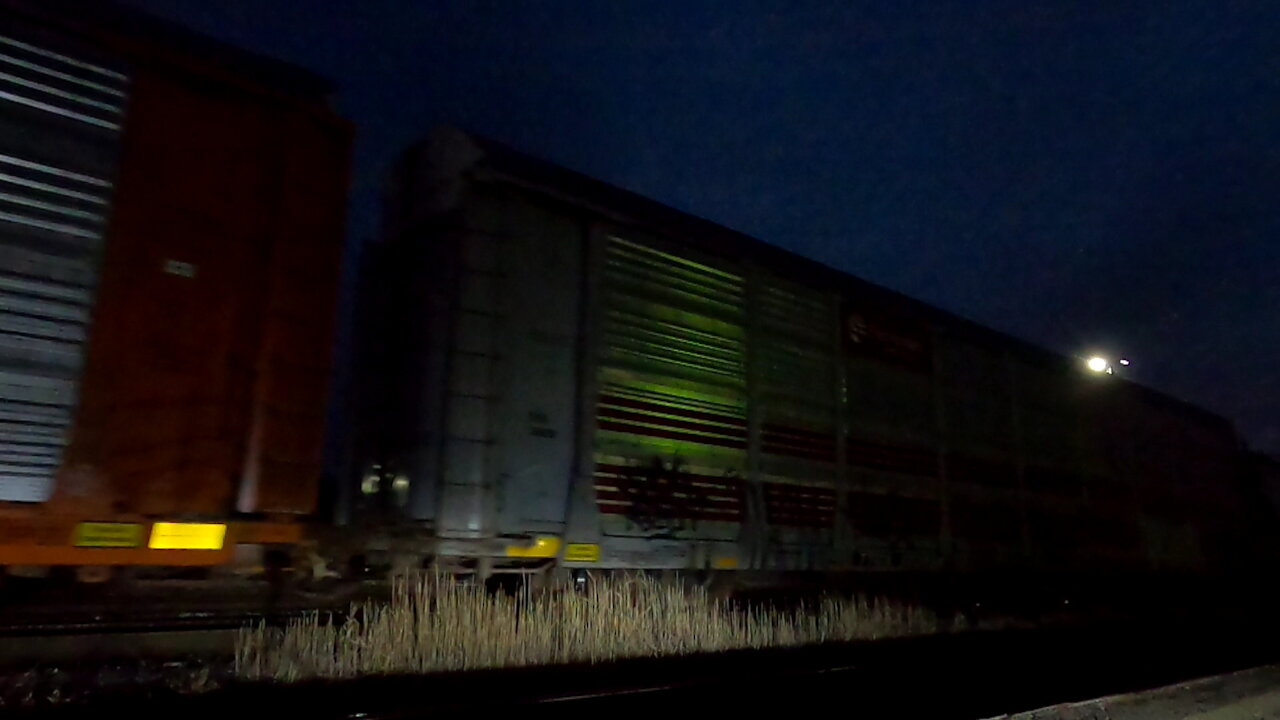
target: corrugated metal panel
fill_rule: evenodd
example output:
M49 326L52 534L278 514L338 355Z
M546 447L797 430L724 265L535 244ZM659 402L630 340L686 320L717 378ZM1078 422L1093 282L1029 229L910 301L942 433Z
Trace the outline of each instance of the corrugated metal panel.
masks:
M1018 395L1019 431L1023 454L1027 463L1039 463L1061 469L1075 470L1090 459L1080 419L1080 408L1071 384L1074 379L1063 372L1038 368L1024 364L1016 367L1016 388Z
M604 277L606 287L600 410L600 429L652 440L653 453L677 452L690 445L745 449L744 278L621 238L609 237L607 243Z
M871 358L851 356L847 359L847 388L850 431L855 437L880 444L921 446L933 444L937 434L937 416L932 386L929 376Z
M851 437L846 441L847 461L850 467L860 470L882 472L930 478L937 476L937 451L932 447L913 445L902 445L891 442L864 439Z
M127 76L115 70L9 36L0 34L0 100L10 104L111 131L120 131L126 94Z
M934 538L938 535L941 515L939 502L934 499L858 492L853 494L849 499L850 514L855 530L861 536L888 539Z
M700 383L737 388L744 387L743 336L744 278L613 236L608 240L605 279L609 288L605 326L607 363Z
M729 522L740 522L744 509L745 485L740 478L697 474L680 467L669 467L659 462L645 466L597 464L594 474L599 511L603 514L625 515L647 530L666 526L670 520L707 520Z
M932 372L932 339L929 327L920 319L889 310L877 303L862 297L852 297L847 299L844 315L843 339L846 350L850 355L868 359L916 372L927 374Z
M790 483L766 482L763 486L766 519L771 526L818 528L822 529L829 528L835 523L837 507L837 494L834 488Z
M839 429L838 407L840 402L837 355L839 336L839 303L835 293L826 293L764 273L753 275L751 361L753 389L752 400L758 420L758 472L764 521L767 525L772 565L780 562L776 555L783 546L803 546L813 551L826 546L831 537L827 531L835 525L838 499L835 487Z
M644 534L652 531L693 532L703 537L713 529L685 527L683 520L695 519L737 522L742 510L738 478L745 472L748 438L746 409L745 327L746 283L743 275L629 239L607 237L603 255L603 308L596 448L596 490L601 513L625 515L625 521L605 523L609 534ZM701 494L674 490L664 502L645 500L646 494L687 485L687 481L632 473L619 482L617 473L600 468L679 468L675 475L691 474L695 488L707 478L719 478L732 499L713 494L716 512L709 512ZM629 503L615 502L625 490Z
M958 495L952 499L950 507L951 531L953 539L975 545L995 545L1015 550L1021 545L1021 526L1020 511L1016 503L1004 498L988 498L976 499Z
M940 344L939 353L945 400L946 431L953 447L969 450L1006 452L1015 446L1012 395L1009 360L1000 349L959 338L949 338Z
M760 337L752 340L759 370L759 397L761 401L761 449L765 454L801 458L830 464L836 461L837 409L838 404L835 347L837 319L835 302L814 291L772 279L762 283L756 309ZM824 474L830 480L830 470Z
M0 501L40 502L50 497L55 473L61 464L77 400L85 343L96 292L98 260L110 205L128 78L117 70L0 33Z

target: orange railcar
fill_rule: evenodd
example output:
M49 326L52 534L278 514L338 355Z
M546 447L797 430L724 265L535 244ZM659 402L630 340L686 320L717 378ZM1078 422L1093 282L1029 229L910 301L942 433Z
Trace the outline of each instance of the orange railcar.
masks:
M7 380L0 402L17 423L0 423L0 443L13 450L0 473L0 565L204 565L228 562L237 543L291 543L300 537L298 521L314 511L321 471L352 129L329 107L327 83L301 70L243 53L141 17L99 5L3 0L0 49L17 79L0 94L0 121L23 130L0 142L0 158L9 158L18 206L0 208L0 250L32 261L0 269L13 302L0 304L0 372ZM176 527L188 540L160 539ZM31 428L40 421L41 436L32 441ZM88 147L69 155L59 147Z

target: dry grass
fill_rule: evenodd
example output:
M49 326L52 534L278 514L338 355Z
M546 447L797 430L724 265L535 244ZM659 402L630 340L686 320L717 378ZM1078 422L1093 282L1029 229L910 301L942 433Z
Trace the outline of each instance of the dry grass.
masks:
M735 649L796 646L937 632L937 619L925 611L861 599L827 598L799 611L737 610L699 590L688 590L646 578L595 581L586 592L561 591L512 597L488 593L475 586L430 577L397 582L390 604L358 603L342 625L315 614L292 622L286 628L251 627L241 631L236 641L235 669L240 678L291 681L313 678L348 678L372 674L411 673L605 661L630 657L677 655Z

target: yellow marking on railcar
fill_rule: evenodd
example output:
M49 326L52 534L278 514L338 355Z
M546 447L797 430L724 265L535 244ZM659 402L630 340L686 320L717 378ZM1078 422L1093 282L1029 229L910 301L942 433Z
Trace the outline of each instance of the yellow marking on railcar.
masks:
M559 552L561 543L560 538L552 536L540 536L535 538L532 544L524 545L508 545L505 549L506 557L527 558L554 558Z
M219 523L193 523L157 522L153 523L148 548L160 550L221 550L225 539L227 525Z
M567 562L585 562L594 563L599 561L601 552L599 544L577 543L571 543L566 545L563 559Z

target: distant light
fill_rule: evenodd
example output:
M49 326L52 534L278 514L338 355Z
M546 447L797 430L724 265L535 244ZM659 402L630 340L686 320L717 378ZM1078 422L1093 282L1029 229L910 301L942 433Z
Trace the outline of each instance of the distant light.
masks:
M1090 371L1099 373L1106 372L1110 369L1110 364L1105 358L1098 356L1093 356L1087 360L1086 365Z
M1120 358L1119 364L1123 366L1129 366L1131 361L1126 358L1122 358L1121 360Z

